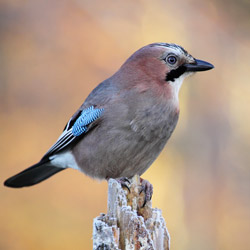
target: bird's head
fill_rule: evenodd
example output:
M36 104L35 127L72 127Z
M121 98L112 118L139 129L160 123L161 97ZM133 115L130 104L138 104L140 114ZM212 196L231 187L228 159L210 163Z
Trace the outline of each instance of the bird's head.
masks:
M151 86L156 84L161 87L165 88L169 92L178 99L178 93L184 78L196 72L201 71L211 70L214 66L207 62L200 60L196 59L192 56L184 49L180 46L175 44L161 43L153 43L142 48L135 52L125 63L120 69L125 72L125 74L130 76L130 82L132 82L143 89L146 89L146 86Z

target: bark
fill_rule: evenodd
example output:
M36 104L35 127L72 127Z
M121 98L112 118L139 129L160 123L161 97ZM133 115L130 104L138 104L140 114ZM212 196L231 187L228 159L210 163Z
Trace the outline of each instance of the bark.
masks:
M96 250L164 250L170 250L170 236L166 227L165 221L161 214L161 210L152 207L151 201L146 203L145 207L142 207L145 195L143 191L140 194L141 189L139 176L134 176L128 184L130 191L130 193L127 188L122 188L120 184L115 179L110 179L108 185L108 209L107 214L102 214L94 219L93 226L93 249Z

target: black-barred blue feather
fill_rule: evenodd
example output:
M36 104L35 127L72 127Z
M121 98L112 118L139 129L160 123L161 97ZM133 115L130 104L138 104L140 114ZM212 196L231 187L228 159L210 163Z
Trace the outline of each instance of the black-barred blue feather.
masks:
M87 109L83 110L81 114L74 124L72 128L72 134L75 136L79 136L85 132L87 131L87 125L91 124L94 121L101 116L102 113L104 109L94 109L94 106L92 106Z

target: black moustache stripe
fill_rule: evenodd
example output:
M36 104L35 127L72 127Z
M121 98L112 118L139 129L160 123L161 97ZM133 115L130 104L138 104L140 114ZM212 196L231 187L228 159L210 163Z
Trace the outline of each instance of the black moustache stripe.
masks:
M180 77L180 76L186 72L186 67L182 65L180 66L176 69L171 70L167 75L166 73L166 79L164 80L169 81L176 81L174 80Z

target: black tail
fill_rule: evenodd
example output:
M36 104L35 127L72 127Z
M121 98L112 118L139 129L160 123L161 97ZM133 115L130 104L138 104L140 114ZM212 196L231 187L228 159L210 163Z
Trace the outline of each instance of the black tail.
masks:
M4 182L4 185L9 187L18 188L27 186L31 186L37 184L53 175L62 170L65 168L61 168L53 166L49 161L45 162L40 162L32 166L8 179Z

